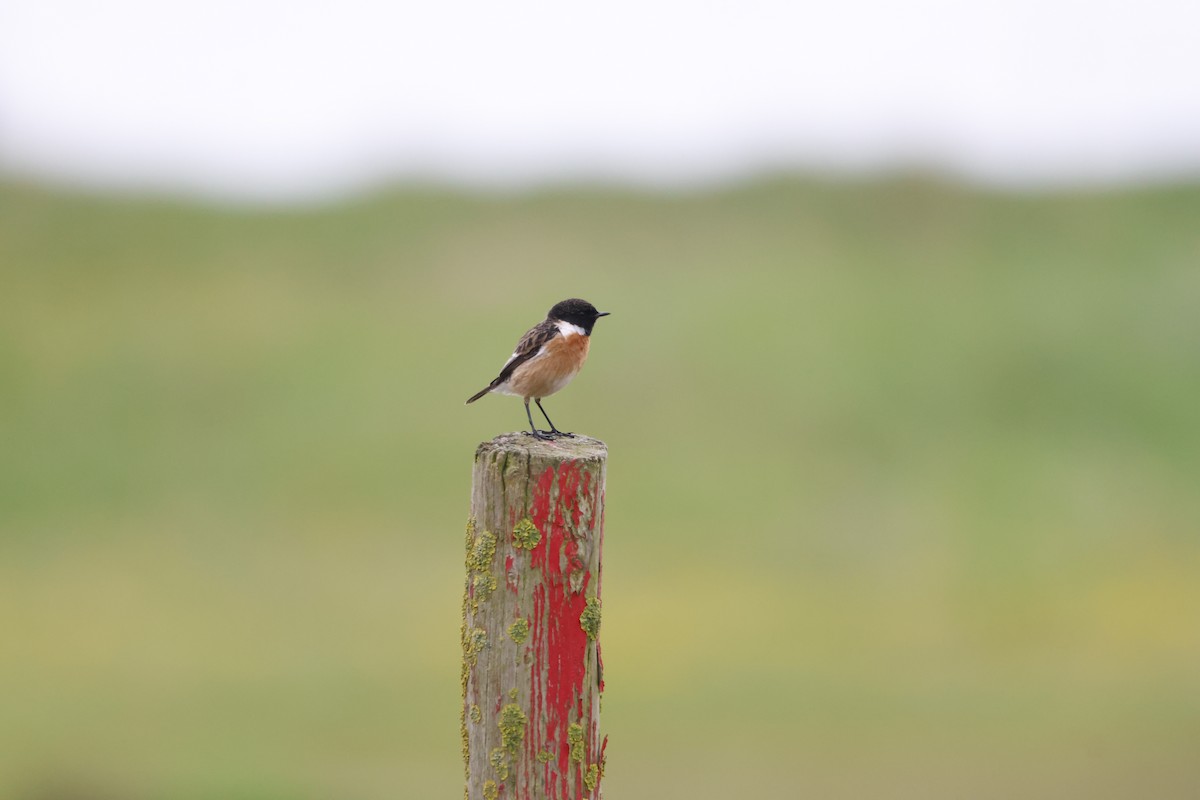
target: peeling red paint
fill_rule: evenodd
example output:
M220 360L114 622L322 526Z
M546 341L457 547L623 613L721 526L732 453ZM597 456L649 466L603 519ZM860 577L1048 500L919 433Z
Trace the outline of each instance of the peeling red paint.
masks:
M569 577L585 568L573 530L578 530L585 508L592 505L591 499L580 494L581 474L584 489L590 485L590 477L574 462L564 462L557 471L548 467L538 478L533 491L531 520L543 536L539 546L531 552L531 565L541 571L542 583L535 591L531 704L534 719L545 720L541 738L531 735L526 743L526 757L534 763L541 747L552 747L552 763L543 764L545 785L554 791L546 800L573 800L587 793L583 784L584 766L571 762L568 729L573 722L586 726L584 764L588 764L588 751L596 738L590 708L584 709L589 640L579 621L586 605L586 588L591 581L591 573L585 573L578 592L571 591Z
M600 518L596 530L596 546L603 553L605 522L606 494L602 488L599 495ZM602 590L602 583L601 583L603 568L602 561L598 559L596 591L598 597Z
M596 540L596 546L603 552L605 520L605 493L602 489L599 494L600 519L597 527ZM597 639L596 644L598 675L598 689L601 694L605 691L604 670L600 640ZM598 560L597 565L596 596L600 597L602 590L602 561ZM601 761L603 758L603 748L607 741L607 735L601 747ZM590 474L586 477L591 478Z

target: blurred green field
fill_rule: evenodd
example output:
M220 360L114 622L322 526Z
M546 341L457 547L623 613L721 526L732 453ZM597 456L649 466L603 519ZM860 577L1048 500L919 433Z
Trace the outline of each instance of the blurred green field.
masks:
M559 426L605 439L610 447L604 601L606 796L615 798L1196 798L1200 787L1200 186L1032 196L990 194L920 178L836 184L787 179L680 196L584 189L482 197L414 187L320 208L232 210L144 199L87 197L8 183L0 199L0 796L277 800L459 797L459 610L471 460L476 442L525 424L519 400L497 397L463 407L506 359L516 338L556 300L579 295L614 313L598 324L588 368L546 406Z

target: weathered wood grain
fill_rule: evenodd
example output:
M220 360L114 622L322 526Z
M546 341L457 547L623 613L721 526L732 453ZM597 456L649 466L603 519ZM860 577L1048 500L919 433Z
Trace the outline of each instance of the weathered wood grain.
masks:
M506 434L479 445L475 457L471 510L466 537L466 585L463 598L462 731L467 800L574 800L600 797L606 739L599 734L600 695L603 685L599 638L606 446L586 436L543 442L521 434Z

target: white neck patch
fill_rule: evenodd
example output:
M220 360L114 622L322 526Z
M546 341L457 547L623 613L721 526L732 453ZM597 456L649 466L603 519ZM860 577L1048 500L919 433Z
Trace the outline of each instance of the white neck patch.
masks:
M557 320L556 323L559 330L563 336L578 335L585 335L586 333L585 329L579 326L563 320Z

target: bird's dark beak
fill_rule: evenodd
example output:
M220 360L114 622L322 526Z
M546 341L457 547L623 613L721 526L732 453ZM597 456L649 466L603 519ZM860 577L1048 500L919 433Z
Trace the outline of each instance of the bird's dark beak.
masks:
M610 315L612 313L610 312L598 312L596 315L597 318Z

